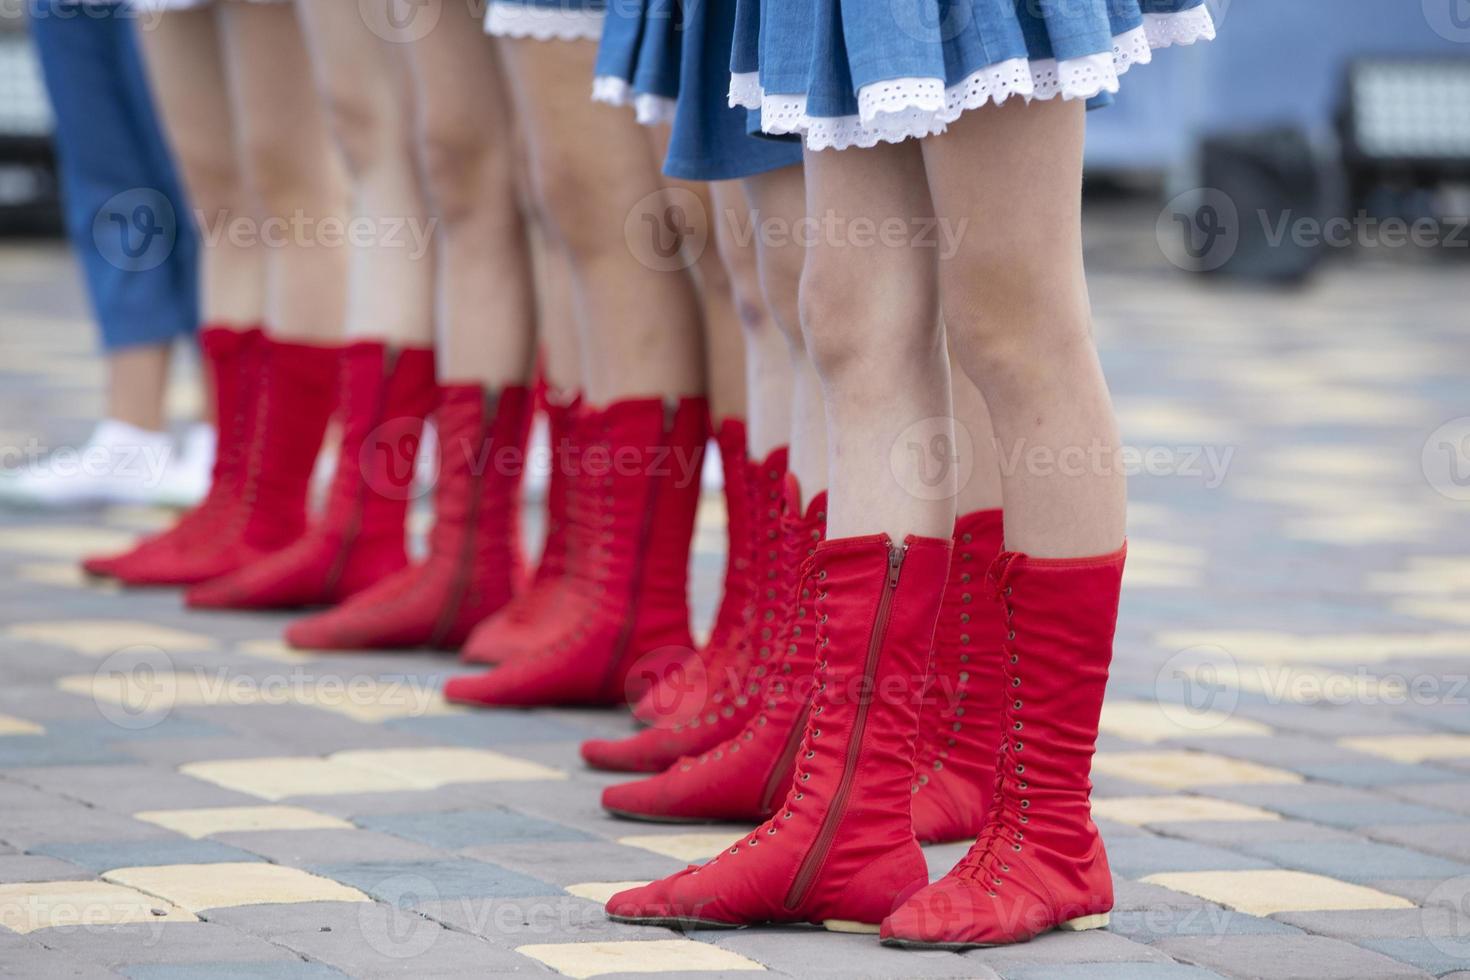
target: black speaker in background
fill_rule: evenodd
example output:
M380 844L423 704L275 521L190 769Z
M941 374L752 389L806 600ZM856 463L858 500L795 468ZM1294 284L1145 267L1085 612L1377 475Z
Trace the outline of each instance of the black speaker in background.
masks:
M1212 224L1220 228L1214 253L1200 255L1195 271L1222 277L1278 285L1298 285L1307 279L1322 259L1326 246L1316 231L1321 228L1330 211L1324 171L1306 134L1296 127L1284 126L1254 132L1217 135L1204 138L1199 145L1197 180L1202 188L1196 218L1197 229L1208 231Z

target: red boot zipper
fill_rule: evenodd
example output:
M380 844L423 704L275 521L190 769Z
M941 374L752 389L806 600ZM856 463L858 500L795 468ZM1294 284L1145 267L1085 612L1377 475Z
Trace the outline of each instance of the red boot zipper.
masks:
M843 815L856 773L856 766L862 746L867 717L873 694L870 688L886 634L894 598L907 546L890 543L886 586L881 597L864 668L864 677L869 683L858 708L840 784L824 820L816 842L803 861L785 901L786 910L796 910L806 898L829 851Z

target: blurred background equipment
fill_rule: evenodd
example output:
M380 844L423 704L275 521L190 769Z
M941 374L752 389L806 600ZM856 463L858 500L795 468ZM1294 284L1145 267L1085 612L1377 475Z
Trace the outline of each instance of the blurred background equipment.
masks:
M33 48L28 39L23 19L0 17L0 232L56 235L61 229L55 162L50 140L52 119Z

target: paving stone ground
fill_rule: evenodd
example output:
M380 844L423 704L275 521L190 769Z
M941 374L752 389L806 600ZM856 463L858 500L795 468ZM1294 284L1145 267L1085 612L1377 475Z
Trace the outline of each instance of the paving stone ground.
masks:
M123 543L168 515L139 507L80 514L0 511L0 975L188 980L222 978L577 976L1003 977L1007 980L1167 980L1470 977L1470 442L1470 323L1463 263L1339 262L1300 294L1215 289L1163 267L1151 242L1151 214L1094 213L1088 226L1098 330L1128 444L1138 450L1132 489L1130 568L1096 776L1097 815L1113 856L1118 906L1108 932L1045 936L1023 946L961 954L894 952L868 938L789 928L684 934L608 923L600 902L622 883L651 880L708 855L743 828L638 826L600 813L598 791L619 778L583 769L576 751L581 738L631 731L627 717L606 711L477 713L452 710L436 694L455 661L431 654L321 656L284 651L277 616L186 613L173 592L124 592L87 585L73 570L78 555ZM58 247L5 247L0 258L0 443L8 453L80 439L98 408L99 373L75 280ZM707 623L721 568L722 509L713 497L703 511L695 577L698 614ZM942 874L965 848L929 848L933 874ZM182 411L193 397L182 379L170 399Z

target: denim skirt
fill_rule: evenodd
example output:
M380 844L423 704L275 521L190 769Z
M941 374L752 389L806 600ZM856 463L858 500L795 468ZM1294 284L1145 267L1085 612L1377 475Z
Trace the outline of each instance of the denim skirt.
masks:
M485 12L485 31L495 37L528 38L544 41L598 40L602 32L606 0L491 0Z
M594 83L594 99L612 104L632 105L639 121L646 124L672 123L664 174L678 179L708 181L744 178L801 162L800 144L759 138L748 133L748 112L729 105L730 70L737 0L611 0L601 42Z
M1150 61L1155 48L1214 38L1214 23L1202 0L740 0L732 55L730 101L758 113L758 128L770 135L799 135L811 150L871 145L939 134L964 111L1017 96L1027 99L1105 100L1119 88L1119 76L1133 65Z

